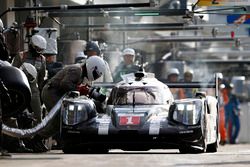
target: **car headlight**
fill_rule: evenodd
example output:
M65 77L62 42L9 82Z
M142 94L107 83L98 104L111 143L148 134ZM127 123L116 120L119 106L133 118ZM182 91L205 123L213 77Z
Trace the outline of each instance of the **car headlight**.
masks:
M191 101L189 102L185 102L177 104L175 110L173 114L173 120L181 123L187 125L194 125L198 123L200 119L201 109L202 109L202 105L201 101Z
M69 104L64 107L63 116L63 123L67 125L75 125L87 120L88 118L88 112L86 111L84 106L82 105L84 104L79 104L75 103L77 104Z
M73 105L69 105L68 108L69 111L74 111L75 106Z

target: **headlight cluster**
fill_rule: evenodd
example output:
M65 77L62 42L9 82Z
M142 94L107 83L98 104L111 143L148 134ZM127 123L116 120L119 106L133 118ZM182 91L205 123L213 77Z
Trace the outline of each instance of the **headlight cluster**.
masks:
M186 102L178 103L177 102L176 107L173 114L173 120L181 123L187 125L194 125L198 123L200 119L200 117L202 106L202 102L200 101L189 101L191 102Z
M67 125L75 125L82 122L87 120L88 118L88 112L86 108L83 104L77 104L79 103L73 104L67 103L69 104L64 104L63 111L63 123Z

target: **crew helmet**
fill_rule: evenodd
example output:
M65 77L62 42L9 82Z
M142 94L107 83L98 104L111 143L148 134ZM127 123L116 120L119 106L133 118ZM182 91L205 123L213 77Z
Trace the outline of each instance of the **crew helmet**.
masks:
M35 81L37 77L37 71L36 69L32 64L24 62L21 66L20 69L24 72L27 77L29 82L31 83L35 82Z
M191 69L189 69L185 71L184 75L190 74L193 75L194 73L195 72Z
M223 74L221 73L217 73L218 80L219 79L223 80L221 79L223 79Z
M123 55L122 53L123 57L125 55L131 55L135 56L135 50L131 48L127 48L123 50Z
M31 42L30 42L32 46L36 51L37 53L41 53L46 49L47 43L46 39L42 36L40 35L33 35L31 38Z
M98 56L92 56L90 57L86 60L86 62L87 76L89 81L93 81L97 79L102 76L105 70L106 70L106 66L104 60Z
M169 68L168 75L168 76L173 74L178 75L180 74L179 70L176 68L171 68L170 70Z
M229 83L231 84L228 84L228 88L233 89L234 88L234 84L233 83Z
M86 55L88 54L85 52L90 51L95 51L98 57L100 54L100 49L97 43L93 41L88 41L90 42L87 42L84 52L85 56Z
M83 52L82 50L81 52L77 52L75 59L75 63L83 63L87 58L87 57Z

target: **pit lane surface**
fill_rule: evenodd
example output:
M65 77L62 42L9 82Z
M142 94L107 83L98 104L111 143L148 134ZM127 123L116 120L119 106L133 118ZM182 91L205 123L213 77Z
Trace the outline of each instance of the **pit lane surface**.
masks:
M218 153L194 154L179 154L178 150L152 150L145 152L126 152L119 150L113 150L108 154L64 154L59 150L54 150L50 152L41 154L12 154L12 157L7 159L0 158L0 167L50 167L48 166L57 167L79 167L77 166L86 167L121 167L125 166L133 167L144 166L142 167L173 166L187 167L194 166L213 166L228 167L232 166L235 167L246 166L250 166L250 144L242 144L238 145L230 145L220 146Z

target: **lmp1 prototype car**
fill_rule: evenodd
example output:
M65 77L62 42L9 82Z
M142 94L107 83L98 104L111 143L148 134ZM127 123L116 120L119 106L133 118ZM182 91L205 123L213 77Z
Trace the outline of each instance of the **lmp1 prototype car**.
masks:
M113 87L107 102L107 106L106 113L98 113L94 102L85 96L67 97L63 100L62 109L62 129L63 149L64 153L70 153L93 152L105 153L112 149L117 149L137 151L153 149L179 149L180 153L191 153L216 152L219 140L218 123L218 106L216 97L208 96L204 93L198 91L193 98L181 99L178 100L174 99L169 87L155 78L153 74L149 73L140 72L129 76L129 75L122 81L118 83ZM179 86L186 86L189 84L179 84ZM168 85L172 87L177 84Z

